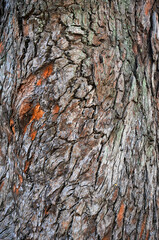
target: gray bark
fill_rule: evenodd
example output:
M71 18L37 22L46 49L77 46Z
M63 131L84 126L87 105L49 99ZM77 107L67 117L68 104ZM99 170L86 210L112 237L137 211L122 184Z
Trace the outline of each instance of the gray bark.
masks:
M141 0L46 0L1 0L0 15L0 162L0 239L8 240L13 239L40 240L44 239L107 240L159 239L159 210L158 164L159 156L159 129L158 125L159 113L158 89L159 85L159 65L158 61L159 45L159 21L158 16L159 2L154 0L145 1Z

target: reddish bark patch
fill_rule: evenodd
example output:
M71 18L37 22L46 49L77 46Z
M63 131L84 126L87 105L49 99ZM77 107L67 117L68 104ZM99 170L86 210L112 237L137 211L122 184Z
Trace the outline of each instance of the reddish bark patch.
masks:
M2 41L1 43L0 41L0 54L3 52L4 48Z
M152 5L151 0L147 1L147 2L145 6L145 15L148 16L150 9L151 11Z
M32 141L35 139L37 132L36 130L34 131L30 134Z
M9 130L7 133L8 139L9 144L10 143L12 138L12 134Z
M30 121L30 124L35 118L35 120L39 120L41 117L42 119L42 117L44 113L45 112L41 109L40 108L40 104L37 104L34 109L32 117Z
M19 187L15 189L16 195L20 194L19 193L19 188L21 187Z
M60 14L56 13L53 13L51 16L51 20L54 22L58 22L59 18L60 18Z
M54 65L50 64L46 67L45 67L42 73L42 78L46 79L47 78L50 76L53 70L53 66Z
M24 36L28 36L29 34L29 25L28 25L26 20L24 20L23 25L23 34Z
M14 124L14 123L13 119L10 119L10 126L13 126Z
M48 209L46 206L45 209L44 214L45 216L49 214Z
M42 82L41 78L40 80L37 81L37 86L41 86Z
M146 236L145 240L148 240L149 238L149 232L148 230Z
M13 187L13 191L14 193L16 189L16 185L14 185Z
M111 239L110 234L108 234L101 240L110 240Z
M24 135L26 132L27 128L28 124L27 124L24 129Z
M59 110L60 109L58 105L55 105L52 111L52 113L53 115L58 114Z
M17 189L15 184L13 187L13 192L16 193L17 196L19 194L19 190L20 186L19 185Z
M52 117L52 121L55 122L56 122L58 115L56 114Z
M146 222L146 218L148 217L145 216L141 227L140 238L141 239L145 228Z
M15 127L13 125L12 130L12 131L15 136Z
M99 39L99 37L95 36L94 35L92 43L96 46L102 45L101 44L101 43Z
M159 99L156 99L157 104L157 108L159 112Z
M19 112L19 117L22 119L25 114L31 109L31 104L28 102L25 101L21 104Z
M14 123L13 119L10 119L10 126L12 130L13 134L15 134L15 130Z
M138 53L137 44L133 44L133 51L136 56Z
M64 0L64 4L63 2L64 6L68 6L72 4L74 4L74 0Z
M33 74L30 75L30 76L25 79L21 85L18 90L18 93L16 101L16 105L18 105L20 101L24 98L23 97L26 99L26 96L28 96L32 94L34 90L35 86L35 83L37 79L37 76ZM25 100L23 101L25 102L28 100Z
M113 203L117 198L118 194L118 187L114 192L112 199Z
M21 175L20 174L19 177L19 181L21 185L23 181L23 179Z
M33 123L32 122L34 121L32 120L38 120L43 116L44 112L41 108L40 110L40 105L39 103L34 107L33 112L33 114L28 124L26 125L24 129L24 133L26 132L27 128L27 127L31 122L32 124L32 125L31 128L31 133L30 135L32 140L34 140L36 136L37 132L38 131L32 131L33 127Z
M3 181L0 186L0 191L1 191L4 185L4 181Z
M159 209L159 197L157 200L157 206Z
M120 209L117 216L117 221L118 227L121 227L122 226L123 216L124 218L125 207L124 203L121 203Z
M98 177L97 185L100 186L103 182L105 178L104 176L99 176L101 177Z
M43 69L41 75L41 79L38 80L36 85L39 86L41 86L42 82L42 80L48 78L51 74L53 70L53 66L54 65L50 64L44 68Z
M28 111L29 113L32 109L32 105L29 101L28 99L26 100L24 100L21 105L19 111L19 115L20 121L22 125L24 128L24 135L27 129L27 127L29 123L30 117L30 113L28 116Z
M68 229L70 222L68 221L63 221L62 224L63 227L66 231Z
M27 161L25 162L24 173L26 173L31 163L31 161Z

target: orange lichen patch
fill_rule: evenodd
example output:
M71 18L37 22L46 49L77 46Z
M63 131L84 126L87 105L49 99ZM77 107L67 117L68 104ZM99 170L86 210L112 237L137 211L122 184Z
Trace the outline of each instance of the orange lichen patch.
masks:
M53 115L58 114L59 110L60 109L58 105L55 105L52 111L52 113Z
M13 125L12 130L13 134L15 134L15 127Z
M26 132L27 128L28 124L27 124L24 129L24 135Z
M31 163L30 161L27 161L25 162L24 173L26 173Z
M30 124L34 119L37 120L38 120L43 116L44 112L44 111L40 109L40 104L37 104L34 109L32 117L30 121Z
M0 191L1 191L4 185L4 180L0 185Z
M40 80L37 81L37 86L41 86L42 82L41 78Z
M148 217L145 216L141 227L140 238L141 239L145 228L146 222L146 218Z
M38 120L43 116L44 112L41 108L40 110L40 104L37 104L34 108L33 110L33 114L29 122L25 127L24 130L24 134L26 132L27 128L28 125L34 121L32 120ZM36 135L37 131L32 132L33 125L32 123L31 130L31 137L33 141Z
M118 214L117 217L117 221L118 227L121 227L122 226L122 222L124 215L125 207L124 203L121 203L120 209Z
M21 175L20 174L19 177L19 181L21 185L23 181L23 179Z
M35 139L37 132L38 131L34 131L30 134L32 141Z
M3 52L4 48L2 41L1 43L0 41L0 54Z
M42 78L46 79L47 78L50 76L53 70L53 66L54 65L50 64L46 67L45 67L42 73Z
M151 8L152 8L152 4L151 1L147 1L147 2L145 6L145 15L147 16L148 15Z

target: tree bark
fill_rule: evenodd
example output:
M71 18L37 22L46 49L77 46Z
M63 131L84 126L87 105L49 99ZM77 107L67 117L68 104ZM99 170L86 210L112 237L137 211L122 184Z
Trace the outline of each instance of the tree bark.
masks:
M159 239L159 186L158 162L159 158L159 129L158 125L159 113L158 89L159 85L159 64L158 60L159 46L159 0L149 0L46 0L0 0L0 104L0 142L0 239L27 239L41 239L110 240Z

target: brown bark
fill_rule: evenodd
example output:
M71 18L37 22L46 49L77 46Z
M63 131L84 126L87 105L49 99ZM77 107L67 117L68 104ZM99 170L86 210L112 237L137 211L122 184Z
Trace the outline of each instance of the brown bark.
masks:
M159 132L158 128L159 110L158 92L159 84L159 65L158 61L159 45L159 2L154 0L141 1L135 0L99 0L25 0L1 0L0 17L0 114L1 118L0 129L0 239L74 239L81 240L90 239L112 240L123 239L159 239L158 224L159 191L158 184L158 166Z

